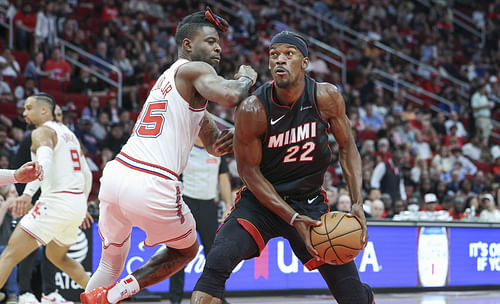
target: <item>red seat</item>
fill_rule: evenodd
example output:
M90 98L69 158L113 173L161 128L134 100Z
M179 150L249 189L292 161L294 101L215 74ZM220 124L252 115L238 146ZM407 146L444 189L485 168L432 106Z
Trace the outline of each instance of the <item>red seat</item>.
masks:
M89 104L90 99L88 95L80 94L69 94L69 99L73 101L77 109L77 112L80 114L83 109Z
M61 83L60 81L48 78L42 78L40 81L40 90L43 91L47 92L48 91L57 91L61 92L62 88Z
M24 69L30 58L29 59L29 55L26 51L18 50L13 50L12 53L16 60L19 64L22 72Z
M130 111L129 114L130 114L130 118L132 121L136 121L138 117L139 113L140 112Z
M4 74L3 78L4 82L6 82L9 86L11 88L11 92L14 93L15 86L14 82L14 78L11 76L5 76Z
M358 138L360 142L364 142L364 141L369 139L372 140L377 140L376 131L370 130L363 130L359 132L359 138Z
M104 107L109 98L108 96L100 96L98 97L99 99L100 106L101 108Z
M0 113L1 113L11 119L17 117L17 106L15 102L2 102L4 103L0 103Z
M7 117L11 119L17 117L17 107L16 103L12 102L6 102L4 103L0 103L0 112Z
M140 103L144 103L145 102L147 98L149 93L149 89L146 87L141 86L138 90L138 95Z
M485 173L491 173L492 171L492 164L487 162L475 161L474 163L479 171L483 171Z
M19 76L18 78L17 76L16 82L16 86L24 86L25 82L26 82L26 78L25 78L21 76Z
M62 106L66 104L67 98L66 94L62 92L59 90L49 90L45 92L47 93L53 97L58 105Z

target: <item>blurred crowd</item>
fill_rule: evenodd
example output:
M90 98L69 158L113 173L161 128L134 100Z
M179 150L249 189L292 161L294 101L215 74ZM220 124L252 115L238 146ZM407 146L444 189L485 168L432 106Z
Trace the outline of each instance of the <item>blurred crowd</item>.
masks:
M310 14L292 10L293 6L282 1L250 0L243 5L232 1L231 14L213 7L231 23L230 30L222 35L223 57L218 71L222 75L230 79L240 64L251 64L259 74L258 85L270 80L267 50L271 35L280 30L296 30L344 51L348 59L347 81L342 83L340 70L319 56L320 51L312 47L308 72L318 80L336 84L342 92L363 163L363 185L364 205L367 216L378 219L413 220L479 220L500 222L499 200L500 188L500 141L494 125L500 117L498 102L500 95L500 1L476 1L454 7L475 18L477 28L485 28L485 41L454 28L451 6L445 0L437 1L429 8L416 1L374 0L329 1L297 0L295 4L309 9ZM94 174L94 187L89 200L97 200L100 173L107 161L113 159L129 136L142 103L158 76L176 59L177 51L173 35L178 21L187 13L206 8L197 1L164 0L44 1L0 0L0 6L5 9L4 19L13 18L15 26L14 50L7 47L8 30L1 28L0 55L0 168L16 168L23 140L31 133L22 116L25 97L42 90L53 94L63 111L63 122L75 132L86 150L87 159ZM338 149L334 137L330 136L333 158L324 183L332 210L349 210L351 204L338 160ZM425 99L421 105L406 97L411 93L402 88L395 93L385 90L373 72L376 68L401 77L425 90L452 101L453 107ZM93 75L92 70L116 80L116 74L100 61L87 59L69 50L62 56L56 37L65 40L102 60L119 68L123 76L123 102L119 104L116 89ZM371 38L367 41L361 41L355 46L347 43L318 17L347 26ZM435 68L439 73L406 65L375 46L376 40ZM442 75L450 75L468 83L472 89L464 97L458 87L445 81ZM229 123L233 122L234 109L229 110L210 104L209 110ZM228 158L233 190L241 186L234 159ZM72 64L72 60L84 63L83 67Z

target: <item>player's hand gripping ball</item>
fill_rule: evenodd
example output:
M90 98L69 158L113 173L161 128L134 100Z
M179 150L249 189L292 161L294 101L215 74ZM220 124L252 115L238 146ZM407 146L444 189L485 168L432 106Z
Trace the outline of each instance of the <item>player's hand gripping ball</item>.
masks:
M311 244L318 252L320 257L327 263L335 265L339 265L347 263L353 260L363 248L362 235L362 227L357 217L348 215L344 212L333 211L329 213L323 214L320 219L323 225L311 228Z

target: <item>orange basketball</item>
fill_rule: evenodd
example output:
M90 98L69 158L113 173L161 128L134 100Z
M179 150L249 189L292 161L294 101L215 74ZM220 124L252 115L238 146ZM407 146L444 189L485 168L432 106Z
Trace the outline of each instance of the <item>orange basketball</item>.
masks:
M311 228L311 241L312 245L318 252L320 257L326 262L335 265L339 265L347 263L353 260L363 248L362 237L362 227L359 221L356 217L347 217L345 212L335 212L326 213L322 215L320 219L323 225Z

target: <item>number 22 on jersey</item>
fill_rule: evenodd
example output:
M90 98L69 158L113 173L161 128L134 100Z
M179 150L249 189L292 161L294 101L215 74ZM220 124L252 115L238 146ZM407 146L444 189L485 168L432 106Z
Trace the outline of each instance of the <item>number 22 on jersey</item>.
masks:
M157 137L161 134L164 124L164 119L163 113L166 112L167 107L167 103L166 99L161 101L153 102L147 105L147 107L143 109L141 115L134 128L134 133L141 137L153 138Z

